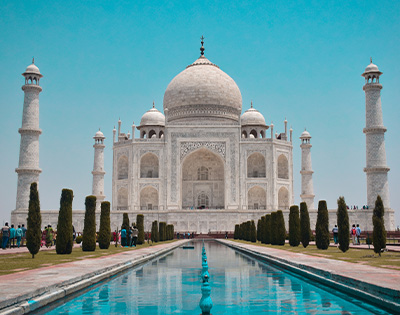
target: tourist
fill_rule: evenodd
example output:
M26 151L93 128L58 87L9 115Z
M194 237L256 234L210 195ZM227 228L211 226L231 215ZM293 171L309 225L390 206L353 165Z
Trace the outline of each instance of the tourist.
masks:
M352 241L353 245L356 245L356 228L354 223L352 226L351 233L352 237Z
M177 233L177 239L179 240L180 239L180 235L178 231Z
M75 241L76 237L76 232L74 226L72 226L73 230L73 241Z
M46 244L46 240L47 230L45 226L42 231L42 234L41 247Z
M2 249L5 250L7 246L10 235L10 229L8 225L8 221L7 223L6 221L5 226L2 227Z
M332 230L334 240L334 244L338 244L338 228L336 224L335 226Z
M130 226L127 232L128 236L127 234L127 246L131 246L132 244L133 239L132 238L133 228L131 227Z
M53 245L53 230L50 224L47 226L46 233L46 240L45 238L46 243L46 247L52 247Z
M357 244L360 245L361 227L360 229L359 224L357 224L356 231Z
M125 228L126 227L122 227L121 232L121 246L123 247L127 246L127 232Z
M17 246L19 249L20 247L21 241L23 233L23 232L20 225L18 225L18 229L17 227L15 234L16 232Z
M10 230L10 240L9 244L10 243L9 247L11 248L11 243L13 248L15 247L15 233L16 231L13 224L12 223Z
M24 243L26 239L26 232L27 230L25 226L24 225L23 223L21 229L23 233L22 238L21 246L24 246Z
M132 246L136 247L137 240L139 231L136 226L136 224L133 228L132 233L132 242L131 246L134 245Z

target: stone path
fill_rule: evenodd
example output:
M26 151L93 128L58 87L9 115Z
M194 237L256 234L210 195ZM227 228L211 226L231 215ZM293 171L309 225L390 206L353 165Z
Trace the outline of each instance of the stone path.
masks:
M190 240L182 240L171 243L162 244L102 257L77 261L31 270L0 276L0 314L22 314L31 311L93 284L108 278L113 275L165 253L172 249L180 246Z
M222 243L244 251L257 257L261 257L265 260L275 261L277 265L308 277L322 283L327 285L331 284L326 282L332 282L331 286L336 288L339 283L343 290L353 290L357 291L355 295L363 294L368 300L375 299L380 300L392 309L400 310L400 271L386 269L365 265L330 259L318 256L314 256L283 250L225 240L217 240Z

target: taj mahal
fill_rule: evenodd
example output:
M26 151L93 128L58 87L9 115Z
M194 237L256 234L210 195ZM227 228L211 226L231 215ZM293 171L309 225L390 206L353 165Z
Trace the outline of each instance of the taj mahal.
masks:
M127 213L133 222L138 214L143 214L145 219L145 231L150 230L152 220L164 221L175 226L175 231L203 233L233 231L236 224L249 220L256 220L267 213L282 209L287 225L290 206L294 203L293 163L301 163L301 201L307 202L312 228L316 224L317 210L314 202L311 134L306 130L298 132L300 137L293 138L293 132L286 119L280 125L268 124L256 104L243 105L240 89L232 78L205 57L203 40L199 58L174 77L167 87L164 95L162 112L153 104L141 117L139 125L132 124L132 133L121 133L122 120L131 122L136 117L122 117L114 128L111 146L113 150L112 173L111 220L112 230L121 226L123 213ZM390 209L384 134L386 130L383 124L380 94L382 87L378 80L382 73L372 61L364 71L366 102L366 126L363 131L366 136L366 164L368 210L360 211L349 210L350 222L359 222L361 226L371 225L372 212L377 195L382 197L385 208L385 222L387 230L394 230L394 210ZM17 169L18 183L16 209L12 211L11 220L14 224L26 223L30 182L39 181L40 170L39 165L39 93L43 90L39 84L42 74L33 62L23 74L25 82L22 88L25 94L22 123L19 165ZM94 136L94 158L92 194L97 197L99 211L101 202L107 199L104 193L104 162L104 151L107 141L100 129ZM57 226L58 210L42 210L42 221ZM73 210L73 224L78 231L83 230L84 210ZM301 161L293 161L293 146L296 142L301 148ZM330 209L329 214L330 226L336 225L336 209ZM134 137L137 129L140 137Z

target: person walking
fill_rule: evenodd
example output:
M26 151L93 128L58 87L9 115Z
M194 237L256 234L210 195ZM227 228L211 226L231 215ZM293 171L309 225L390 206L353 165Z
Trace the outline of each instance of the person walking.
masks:
M10 245L9 245L11 249L11 243L13 248L15 247L15 233L16 231L13 224L12 223L10 230Z
M338 228L336 224L335 226L332 230L334 240L334 244L338 244Z
M123 247L127 246L127 232L125 228L123 227L121 230L121 246Z
M24 243L26 239L26 232L27 230L25 226L24 225L23 223L21 229L23 233L22 238L21 246L24 246Z
M359 224L357 224L356 231L356 236L357 240L356 240L358 245L360 245L361 227L360 229Z
M23 233L23 232L20 225L18 225L18 228L17 228L15 233L17 242L17 247L20 248L21 241Z
M352 237L352 241L353 245L356 245L356 228L354 223L352 226L351 233Z
M131 246L133 241L133 235L132 237L133 229L133 224L132 227L129 227L128 234L127 242L127 246Z
M1 232L2 230L2 249L5 250L8 244L9 239L10 235L10 229L8 225L8 222L6 222L4 226L3 225Z
M132 240L133 246L137 247L136 246L137 240L139 231L136 226L136 224L133 228L132 233ZM132 247L132 244L131 245Z

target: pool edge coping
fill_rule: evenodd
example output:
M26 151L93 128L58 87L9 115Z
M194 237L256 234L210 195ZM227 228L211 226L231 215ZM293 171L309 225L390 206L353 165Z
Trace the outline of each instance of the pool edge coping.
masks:
M125 271L131 268L136 267L149 261L165 254L181 246L186 243L192 241L188 238L185 242L177 242L171 243L171 247L161 249L151 253L142 255L136 259L119 263L115 265L102 268L87 274L84 277L80 276L71 279L65 280L60 283L49 286L44 286L23 295L17 297L2 301L0 305L5 305L0 308L0 315L13 315L26 314L32 312L70 295Z
M296 274L318 282L324 285L363 300L378 307L382 307L383 304L387 311L393 312L397 313L400 308L400 303L395 301L399 299L400 291L370 283L347 277L334 272L318 268L304 264L298 264L280 257L277 257L246 248L229 240L229 243L224 240L215 239L216 241L227 246L261 260L269 262L279 267L287 270ZM384 295L385 297L374 295L374 293L377 294ZM359 287L351 287L355 284ZM325 277L329 274L329 278ZM369 292L363 291L368 290Z

